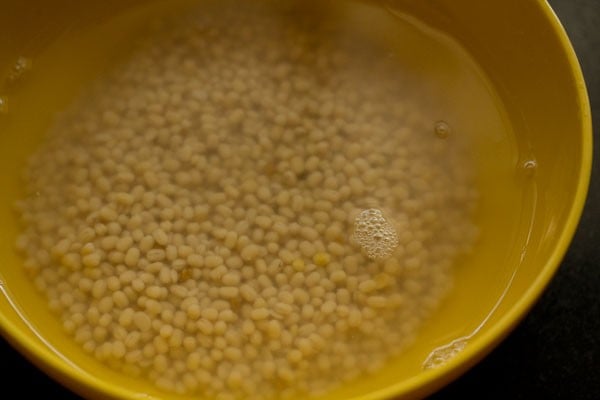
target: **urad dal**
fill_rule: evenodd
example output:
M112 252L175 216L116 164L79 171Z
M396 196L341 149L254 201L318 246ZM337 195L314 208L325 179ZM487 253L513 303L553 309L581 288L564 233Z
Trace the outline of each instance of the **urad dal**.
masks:
M436 122L410 99L420 94L389 59L379 56L378 48L366 38L332 35L331 28L282 10L265 12L258 4L234 11L197 15L168 26L138 49L132 57L80 98L54 125L47 141L31 159L26 172L27 195L18 205L25 229L16 244L26 257L25 268L73 339L97 359L122 372L151 381L165 391L219 398L267 399L281 396L317 394L376 369L411 343L422 322L435 310L451 285L451 271L456 256L472 247L477 232L470 219L476 200L467 154L447 129L445 135L436 134Z

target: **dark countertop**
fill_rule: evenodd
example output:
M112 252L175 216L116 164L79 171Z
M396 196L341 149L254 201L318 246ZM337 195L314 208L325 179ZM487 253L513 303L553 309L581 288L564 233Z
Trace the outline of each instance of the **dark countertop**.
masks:
M579 400L600 398L600 269L600 248L595 240L600 233L600 167L595 163L588 200L580 226L560 269L541 299L525 319L501 345L472 370L431 398L437 400L460 398L493 399L567 399ZM600 120L600 0L549 0L568 32L579 57L586 79L595 122ZM0 376L3 393L19 393L19 398L34 398L74 400L80 398L60 386L30 364L0 338ZM593 135L596 141L600 143L600 122ZM597 161L600 155L596 146L594 156Z

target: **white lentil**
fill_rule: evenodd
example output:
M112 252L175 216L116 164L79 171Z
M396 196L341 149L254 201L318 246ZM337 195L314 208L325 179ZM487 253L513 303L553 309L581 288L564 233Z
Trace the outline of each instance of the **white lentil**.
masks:
M131 268L135 267L139 261L140 256L140 252L138 248L132 247L127 250L127 251L125 255L124 261L127 266Z
M204 263L204 261L201 255L197 254L190 254L187 258L187 262L191 267L198 268L202 267ZM211 267L209 266L214 264L211 258L210 265L209 264L208 258L206 262L207 263L207 267Z
M269 310L265 308L257 308L252 310L250 315L253 320L259 320L266 319L269 315Z
M254 288L247 284L245 284L240 287L240 293L243 298L247 301L249 302L253 302L257 298L257 294Z
M239 289L237 287L231 286L226 286L219 288L219 292L220 296L221 296L228 299L232 299L237 297L239 293Z
M148 315L140 311L136 312L133 316L133 322L140 331L145 332L143 331L148 331L151 327L151 320Z

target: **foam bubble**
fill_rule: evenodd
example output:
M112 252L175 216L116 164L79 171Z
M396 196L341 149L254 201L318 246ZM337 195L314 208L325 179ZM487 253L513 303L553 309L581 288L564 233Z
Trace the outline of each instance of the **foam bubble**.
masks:
M536 170L537 170L537 161L534 159L529 159L524 162L523 161L522 167L526 174L530 176L534 175Z
M443 139L447 138L450 134L451 133L451 129L449 125L444 121L439 121L435 123L434 127L434 131L435 133L439 138Z
M372 208L364 210L356 217L355 222L354 239L363 249L369 258L376 259L383 259L389 257L398 245L398 237L395 229L392 224L387 221L381 210Z

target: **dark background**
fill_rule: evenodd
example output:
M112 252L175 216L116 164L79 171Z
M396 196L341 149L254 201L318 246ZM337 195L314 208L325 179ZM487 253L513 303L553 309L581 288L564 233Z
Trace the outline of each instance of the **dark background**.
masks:
M560 269L541 299L525 319L503 343L477 366L431 398L433 400L443 400L457 398L494 399L571 399L575 400L600 399L600 271L598 267L600 251L596 238L600 225L600 183L598 179L599 167L595 164L587 204L577 233ZM588 87L594 120L600 122L600 0L549 0L564 24L579 57ZM30 364L0 338L0 368L1 398L13 397L9 393L18 393L18 398L34 398L75 400L80 398L55 383ZM594 139L600 142L600 128L595 128ZM598 159L598 152L594 150L594 158Z

